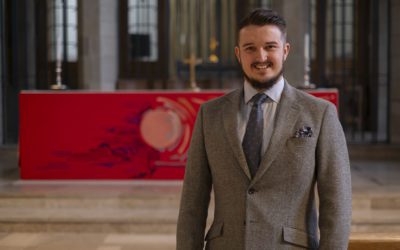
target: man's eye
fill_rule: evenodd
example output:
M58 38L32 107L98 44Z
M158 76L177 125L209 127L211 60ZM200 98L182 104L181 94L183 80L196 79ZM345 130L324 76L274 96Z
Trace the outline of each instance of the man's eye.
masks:
M248 51L253 51L256 49L253 47L246 47L245 50Z
M270 45L266 46L266 50L267 48L268 50L276 48L276 46L274 45Z

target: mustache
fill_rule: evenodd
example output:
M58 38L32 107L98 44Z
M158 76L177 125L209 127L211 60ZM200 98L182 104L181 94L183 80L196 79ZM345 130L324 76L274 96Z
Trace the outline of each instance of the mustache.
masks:
M267 60L268 61L262 62L255 62L251 64L251 67L254 67L260 64L264 64L268 67L273 65L272 62L271 62Z

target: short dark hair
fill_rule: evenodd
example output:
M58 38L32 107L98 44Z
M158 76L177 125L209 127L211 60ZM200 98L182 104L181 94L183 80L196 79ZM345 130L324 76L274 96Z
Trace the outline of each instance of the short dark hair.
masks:
M277 26L280 30L285 40L286 38L286 22L282 16L281 16L276 12L270 9L260 8L256 8L258 9L255 9L242 19L239 23L237 31L238 31L238 38L240 30L247 26L252 25L260 26L269 25L273 25Z

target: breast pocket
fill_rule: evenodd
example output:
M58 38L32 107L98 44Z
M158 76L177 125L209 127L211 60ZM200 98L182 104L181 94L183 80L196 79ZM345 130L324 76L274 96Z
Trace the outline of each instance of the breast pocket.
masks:
M308 161L307 159L311 157L311 158L315 157L315 152L317 140L313 137L309 137L311 138L289 138L286 143L286 148L285 152L287 155L286 156L293 160L301 161L305 160ZM291 154L289 156L288 153L289 153Z
M288 139L286 144L288 147L301 148L305 148L303 147L310 148L315 148L316 142L316 138L314 137L296 138L293 137Z

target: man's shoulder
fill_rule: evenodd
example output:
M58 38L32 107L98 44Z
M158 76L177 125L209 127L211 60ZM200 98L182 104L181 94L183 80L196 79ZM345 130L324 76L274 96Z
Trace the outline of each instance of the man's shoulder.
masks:
M236 89L229 91L225 94L216 98L214 98L203 103L201 106L206 109L210 109L219 108L223 105L228 102L235 102L240 99L238 97L241 95L242 91L240 88L238 89Z
M298 89L294 87L291 86L291 91L295 97L296 103L306 109L308 109L312 111L323 111L330 106L334 106L334 104L322 98L316 97L304 90Z

